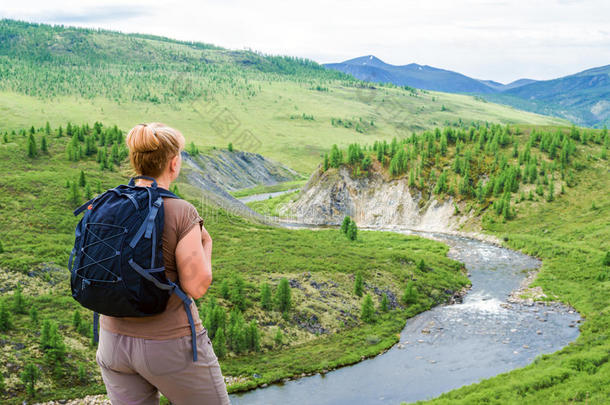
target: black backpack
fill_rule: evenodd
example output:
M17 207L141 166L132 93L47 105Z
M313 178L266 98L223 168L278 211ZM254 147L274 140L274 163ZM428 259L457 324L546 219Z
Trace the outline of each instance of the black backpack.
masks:
M122 185L107 191L84 204L73 212L75 216L86 211L75 230L75 243L67 265L71 273L71 295L83 306L94 311L93 324L94 341L98 342L98 330L99 314L116 317L145 317L163 312L172 293L177 294L183 302L191 328L193 355L193 361L197 361L196 334L190 307L192 300L181 289L178 284L171 282L165 275L161 245L164 222L163 197L178 198L175 194L158 186L154 178L143 176L138 176L131 179L128 185ZM149 179L153 182L150 187L134 186L137 178Z

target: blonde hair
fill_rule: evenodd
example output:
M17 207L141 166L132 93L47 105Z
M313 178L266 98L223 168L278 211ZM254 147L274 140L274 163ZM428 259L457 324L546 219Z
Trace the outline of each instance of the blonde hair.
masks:
M139 124L130 130L126 138L126 142L129 148L129 154L132 167L138 175L142 175L156 177L162 174L170 160L177 155L178 155L185 145L185 138L180 132L162 123L156 122L146 124Z

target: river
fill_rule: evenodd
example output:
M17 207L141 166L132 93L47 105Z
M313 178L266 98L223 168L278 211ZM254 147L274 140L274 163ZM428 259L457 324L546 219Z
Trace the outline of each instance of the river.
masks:
M438 240L450 246L449 257L465 264L472 286L461 304L437 306L408 320L401 334L400 343L381 355L352 365L334 370L324 375L318 374L230 396L233 404L395 404L433 398L445 392L531 363L538 355L555 352L577 338L580 318L578 313L563 305L535 303L511 304L506 301L510 292L518 288L529 270L539 267L541 263L535 258L485 242L453 235L397 231L403 233L415 234Z

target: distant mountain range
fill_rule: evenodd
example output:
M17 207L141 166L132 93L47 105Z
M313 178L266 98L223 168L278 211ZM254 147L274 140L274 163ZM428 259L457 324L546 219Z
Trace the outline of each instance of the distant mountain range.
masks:
M504 84L490 80L478 80L453 71L413 63L399 66L388 64L373 55L367 55L342 62L325 64L327 68L343 72L365 81L389 83L429 90L453 93L468 93L480 95L491 101L509 105L524 110L565 118L579 125L598 127L610 124L610 65L591 69L568 76L552 80L538 81L530 79L520 79L508 84Z

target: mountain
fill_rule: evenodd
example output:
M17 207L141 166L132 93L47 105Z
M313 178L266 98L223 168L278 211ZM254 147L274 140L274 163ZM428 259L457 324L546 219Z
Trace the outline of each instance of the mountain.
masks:
M415 63L399 66L388 64L372 55L368 55L337 63L323 64L328 68L352 75L358 79L366 81L388 83L392 83L396 85L413 87L422 89L454 93L492 93L496 91L494 88L480 81L455 72Z
M478 80L456 72L413 63L399 66L388 64L372 55L367 55L342 62L325 64L325 67L351 75L358 79L371 82L392 83L399 86L408 86L422 89L453 93L468 93L483 95L487 100L512 106L519 109L567 119L577 125L600 127L610 124L610 65L590 69L571 75L551 80L539 81L523 78L507 84L503 84L492 80Z
M552 80L538 81L507 90L500 94L493 95L487 98L492 101L510 105L518 108L543 114L565 118L578 125L598 127L610 126L610 65L590 69L571 75Z

